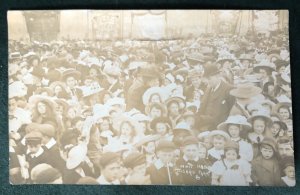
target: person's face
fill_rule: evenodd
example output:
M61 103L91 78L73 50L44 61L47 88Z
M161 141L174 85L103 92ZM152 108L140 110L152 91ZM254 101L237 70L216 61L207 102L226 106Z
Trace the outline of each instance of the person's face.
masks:
M37 59L34 59L32 62L33 67L34 66L37 66L39 62Z
M17 108L17 101L14 99L9 99L9 111L12 112Z
M245 68L248 68L250 64L249 60L242 60L242 63Z
M225 61L223 65L223 69L228 70L230 70L232 63L229 61Z
M293 156L294 154L294 149L293 151L292 147L290 143L279 143L278 146L278 148L280 156Z
M274 95L274 85L269 85L268 88L268 94L272 96Z
M154 119L154 118L161 117L162 113L161 110L155 107L153 107L150 112L150 116Z
M280 73L278 74L282 74L285 70L285 67L283 66L281 67L280 68L278 72Z
M236 150L232 149L230 149L226 151L225 154L225 158L230 161L238 160L237 159L237 154Z
M264 133L265 129L265 121L260 119L256 119L255 121L254 119L253 126L254 132L260 135Z
M184 147L183 151L185 156L190 160L194 159L198 156L199 150L197 145L193 144L194 145L188 145Z
M61 91L62 93L62 87L58 85L54 88L54 92L57 96Z
M104 176L107 181L111 182L119 179L121 175L120 173L121 167L119 160L118 162L114 162L108 165L102 170L101 169L101 174Z
M148 142L145 146L144 148L147 153L151 154L155 153L155 143L153 142Z
M27 147L29 151L29 152L34 154L37 153L41 146L41 144L28 144Z
M45 114L46 112L46 104L42 102L38 102L37 107L38 112L41 114Z
M67 87L68 86L72 88L76 86L75 85L77 84L77 82L74 77L68 77L66 80Z
M240 127L237 125L230 124L229 126L228 124L228 129L229 135L233 138L238 138L239 137Z
M288 109L281 107L278 111L279 115L281 116L283 120L289 119L289 113Z
M133 172L136 174L138 174L142 176L146 175L146 167L147 169L146 163L144 163L142 164L137 166L133 168Z
M294 179L295 177L295 168L293 166L289 166L285 168L284 171L285 175L289 178Z
M49 183L50 184L63 184L62 177L59 177L59 178Z
M106 119L104 120L103 121L100 125L101 132L102 131L109 130L110 129L110 125L109 120Z
M195 88L199 88L200 84L201 84L201 80L200 77L192 77L191 80L192 84Z
M265 145L263 145L260 151L261 151L262 155L265 159L269 159L272 158L272 157L274 153L274 152L271 146Z
M160 96L156 94L155 94L151 96L150 103L161 103Z
M121 131L122 135L127 136L131 136L133 132L133 130L131 126L132 125L130 125L126 122L124 123L123 123L121 127Z
M157 78L153 79L151 79L151 80L147 82L147 85L150 87L158 87L159 85L159 79Z
M156 126L156 132L161 135L165 135L167 132L167 127L165 123L157 123Z
M158 151L157 155L158 157L165 165L173 161L174 157L174 152L173 150L169 151L170 150L166 151Z
M261 69L260 68L259 73L262 79L269 77L268 76L267 71L263 69Z
M199 153L198 151L199 157L201 159L205 159L206 157L207 149L204 147L199 147L199 151L198 149Z
M213 146L218 150L224 149L225 142L225 138L223 136L217 135L215 137L214 135L213 142Z
M280 130L280 125L278 123L274 123L271 128L271 132L273 136L276 136Z
M89 75L92 77L96 77L97 75L97 70L93 68L91 70L90 68Z
M170 104L169 109L171 115L175 115L175 116L179 114L179 107L177 103L174 102Z

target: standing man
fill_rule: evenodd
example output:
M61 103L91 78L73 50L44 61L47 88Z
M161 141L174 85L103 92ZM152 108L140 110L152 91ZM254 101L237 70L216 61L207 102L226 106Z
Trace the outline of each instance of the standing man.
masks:
M215 64L210 64L205 67L203 76L208 80L208 86L202 98L200 108L198 113L196 117L197 123L197 127L201 130L211 130L216 129L217 125L222 122L227 118L230 111L232 107L234 102L234 98L229 94L230 91L233 87L224 81L223 77L221 76L220 71Z

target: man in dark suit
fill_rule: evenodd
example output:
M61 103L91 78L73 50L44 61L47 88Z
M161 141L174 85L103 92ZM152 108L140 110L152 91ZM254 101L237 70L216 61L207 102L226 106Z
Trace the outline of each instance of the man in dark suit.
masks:
M234 99L229 93L233 86L224 81L224 79L221 75L217 65L213 64L208 64L210 65L205 66L204 75L208 82L208 86L202 98L199 111L196 116L197 126L200 130L211 130L216 129L217 125L226 120L232 107L234 103Z

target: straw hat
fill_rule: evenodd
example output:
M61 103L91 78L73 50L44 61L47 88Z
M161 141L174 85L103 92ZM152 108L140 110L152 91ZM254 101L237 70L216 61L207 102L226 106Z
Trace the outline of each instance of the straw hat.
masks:
M177 102L179 106L180 109L184 109L186 105L185 98L184 96L176 95L178 96L173 96L168 98L165 102L165 103L168 107L172 102Z
M139 134L139 130L141 130L142 129L140 124L135 120L133 119L135 118L122 114L124 115L118 116L118 117L114 119L113 124L114 129L115 129L119 132L121 132L121 125L125 122L126 122L130 123L133 127L134 128L133 131L135 131L135 135L138 135Z
M19 81L16 81L12 83L9 86L9 98L18 97L22 97L26 95L27 95L27 87L23 82Z
M161 87L152 87L148 89L147 89L143 95L143 104L146 105L149 103L150 99L151 96L155 94L159 95L162 102L164 102L166 98L166 94Z
M270 124L272 121L271 116L270 118L270 114L267 110L263 109L262 109L258 110L259 111L253 113L253 114L249 119L248 117L248 122L252 124L255 119L258 118L262 118L268 123L266 124Z
M30 97L28 101L30 103L28 104L35 105L39 102L44 102L48 103L54 112L56 109L57 105L53 98L47 97L49 96L38 95L34 95Z
M233 116L229 116L226 121L222 123L217 126L218 129L226 130L228 129L228 125L231 124L240 125L242 127L241 130L247 130L251 129L251 124L247 122L247 118L241 115L231 115Z
M231 95L238 98L250 98L259 94L262 92L262 89L253 85L254 84L248 83L244 83L246 84L241 84L237 86L237 88L230 90L230 95Z
M174 133L181 131L181 132L184 131L190 133L192 133L192 131L189 124L185 122L179 122L175 127L173 130Z
M230 136L225 131L221 130L214 130L210 132L208 136L211 140L214 136L218 135L223 136L226 140L226 141L230 140Z
M262 69L267 69L271 71L275 71L275 64L267 60L263 60L261 61L257 64L254 64L254 72L258 72L259 69L264 68Z
M160 135L154 134L156 135L147 135L143 137L137 142L134 144L134 148L135 147L137 148L150 142L155 142L159 140L160 139Z
M167 114L167 109L165 105L160 103L151 103L147 105L146 104L145 111L145 112L148 116L150 113L150 112L154 106L155 106L159 107L162 112L162 116L166 116Z
M63 70L62 76L62 80L64 80L68 77L72 76L73 77L77 80L79 80L81 76L81 73L78 71L74 69L70 69L72 68L68 69L67 68L64 72Z

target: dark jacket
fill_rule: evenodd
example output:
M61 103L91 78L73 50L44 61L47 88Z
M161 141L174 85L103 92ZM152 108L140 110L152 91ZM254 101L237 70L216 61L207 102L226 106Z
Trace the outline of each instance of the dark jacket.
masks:
M197 126L196 127L200 130L211 130L216 129L217 125L226 120L232 107L234 103L234 97L229 94L230 91L233 87L223 81L221 81L221 83L217 90L213 91L211 87L208 87L204 94L202 98L200 107L199 111L196 116L196 122Z

